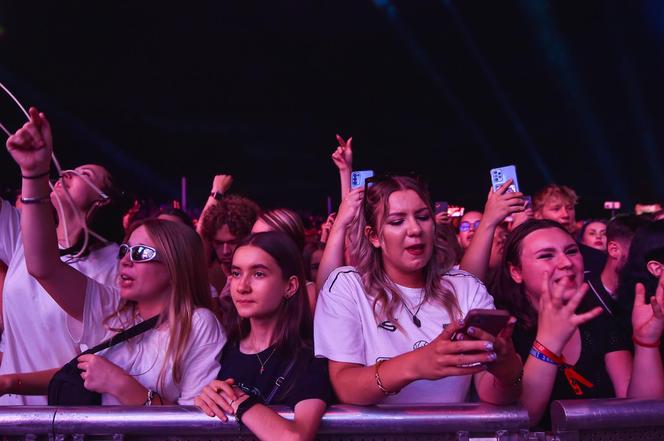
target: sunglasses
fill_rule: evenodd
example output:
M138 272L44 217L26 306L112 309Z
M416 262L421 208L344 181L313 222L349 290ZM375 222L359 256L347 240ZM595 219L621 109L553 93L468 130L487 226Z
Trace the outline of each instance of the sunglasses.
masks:
M471 224L470 222L466 221L461 222L459 226L459 231L461 232L465 232L469 231L472 227L473 230L477 230L480 224L480 223L479 219Z
M157 255L157 251L153 248L145 245L140 245L130 246L127 244L121 244L119 250L118 255L118 259L122 259L128 252L131 262L146 262L151 261L155 259Z

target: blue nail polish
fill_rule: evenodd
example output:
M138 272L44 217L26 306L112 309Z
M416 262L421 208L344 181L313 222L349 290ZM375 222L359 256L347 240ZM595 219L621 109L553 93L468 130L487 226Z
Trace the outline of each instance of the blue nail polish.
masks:
M497 358L497 354L495 352L491 352L489 355L489 356L492 360L496 360Z
M487 350L493 350L494 346L493 348L493 343L489 342L485 344L485 346Z
M467 331L469 335L470 334L474 334L476 331L477 330L473 327L469 327Z

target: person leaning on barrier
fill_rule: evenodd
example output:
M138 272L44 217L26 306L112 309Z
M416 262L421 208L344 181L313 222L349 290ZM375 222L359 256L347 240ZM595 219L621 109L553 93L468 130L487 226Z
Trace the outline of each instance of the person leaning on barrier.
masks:
M514 321L495 338L481 329L468 329L469 335L453 342L452 336L462 328L461 318L472 308L493 308L493 300L479 280L466 272L451 270L453 258L443 235L437 235L433 211L425 185L417 178L396 176L376 180L365 191L363 208L352 226L352 254L358 266L338 268L329 276L319 296L314 320L316 356L329 358L331 382L342 403L362 405L381 403L431 403L464 402L473 379L480 398L484 401L499 404L514 402L520 393L521 362L512 345L510 335Z
M551 220L531 220L517 227L508 238L501 270L496 285L492 287L497 305L508 310L519 319L513 337L516 349L525 361L522 396L521 401L528 410L532 424L548 427L550 423L548 411L551 401L563 399L625 397L630 386L630 375L634 387L639 390L646 378L631 376L632 361L627 335L596 307L584 313L577 309L588 289L584 281L583 261L578 245L562 225Z
M49 169L52 152L50 128L45 117L34 108L30 110L31 120L7 140L7 148L25 176L44 176L40 178L23 179L23 204L21 223L27 268L59 306L73 318L83 323L81 343L91 347L140 322L158 316L157 325L134 340L119 344L96 354L84 354L77 359L86 390L100 393L103 404L139 405L144 404L191 403L203 384L213 378L219 368L218 354L225 340L220 324L212 311L201 241L192 229L171 221L151 220L136 224L119 251L119 290L96 282L62 262L59 257L45 170ZM16 384L21 393L22 379L18 378Z
M222 351L221 368L216 380L207 385L194 403L208 415L227 421L226 414L234 415L240 424L245 426L261 440L313 439L328 402L332 400L326 360L314 357L311 339L312 327L301 252L289 236L282 232L273 231L253 234L237 247L232 259L230 286L230 296L222 298L224 309L223 319L229 338ZM294 420L285 420L267 405L286 405L294 409Z

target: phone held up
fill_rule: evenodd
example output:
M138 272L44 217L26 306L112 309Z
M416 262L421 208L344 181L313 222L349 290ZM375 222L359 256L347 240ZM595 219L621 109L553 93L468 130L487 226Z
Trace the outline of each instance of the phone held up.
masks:
M512 179L512 183L508 188L507 192L519 192L519 186L516 171L516 167L512 165L496 168L490 170L490 174L491 178L492 188L494 192L504 184L510 179Z
M374 176L373 170L361 170L357 171L353 171L351 175L351 189L353 190L359 188L364 188L366 179Z

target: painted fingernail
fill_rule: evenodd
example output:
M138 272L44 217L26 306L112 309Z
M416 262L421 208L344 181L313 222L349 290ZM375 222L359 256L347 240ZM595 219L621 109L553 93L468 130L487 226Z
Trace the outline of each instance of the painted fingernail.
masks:
M464 320L463 319L459 319L458 321L458 325L461 326L465 325L464 324Z
M464 340L464 338L465 338L463 334L458 334L456 338L458 340Z
M495 352L491 352L490 354L489 352L489 358L492 360L496 360L497 358L497 354Z
M485 346L487 350L493 350L494 347L492 342L487 342Z
M467 331L469 335L470 334L474 334L476 332L476 328L472 327L469 327Z

